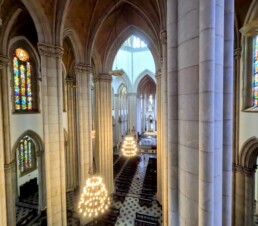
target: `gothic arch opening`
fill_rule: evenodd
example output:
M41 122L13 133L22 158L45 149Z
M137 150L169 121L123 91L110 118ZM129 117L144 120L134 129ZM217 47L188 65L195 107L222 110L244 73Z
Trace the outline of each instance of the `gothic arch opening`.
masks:
M16 214L19 215L20 214L19 209L21 206L24 212L24 206L29 206L29 208L25 210L24 217L17 217L17 224L21 223L26 218L30 218L35 216L46 208L46 183L44 174L45 168L45 160L43 146L41 138L34 131L28 130L23 133L17 140L14 146L13 151L15 154L15 161L16 169L14 173L15 180L16 184Z
M236 225L241 225L250 226L254 225L254 214L256 211L255 209L257 204L256 203L258 195L257 192L257 183L258 183L256 175L257 162L258 152L258 137L252 137L243 144L242 149L240 155L240 164L234 164L233 169L236 173L236 193L237 195L235 199L236 205L235 213L236 215Z
M137 104L137 113L138 119L137 130L140 134L146 131L149 132L153 132L157 130L156 125L156 84L154 80L152 79L150 75L145 75L140 81L137 87L137 95L138 99Z

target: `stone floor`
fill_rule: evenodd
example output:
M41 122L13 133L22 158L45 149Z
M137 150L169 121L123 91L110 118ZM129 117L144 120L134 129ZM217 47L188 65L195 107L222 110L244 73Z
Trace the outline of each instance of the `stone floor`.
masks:
M152 206L148 208L146 207L141 207L138 203L141 190L146 170L148 164L148 160L151 155L147 154L141 155L141 160L138 166L129 191L127 195L123 204L120 202L112 202L110 206L120 209L120 214L115 225L118 226L130 226L134 225L134 221L136 212L152 216L159 217L160 226L162 223L162 212L161 208L154 199ZM80 224L79 216L77 214L77 209L78 197L72 192L67 193L67 226L79 226ZM36 193L24 200L22 204L18 203L16 211L16 220L17 222L28 214L36 209L37 209L38 194ZM27 226L41 226L42 219L39 216L34 218ZM81 223L83 220L81 218Z

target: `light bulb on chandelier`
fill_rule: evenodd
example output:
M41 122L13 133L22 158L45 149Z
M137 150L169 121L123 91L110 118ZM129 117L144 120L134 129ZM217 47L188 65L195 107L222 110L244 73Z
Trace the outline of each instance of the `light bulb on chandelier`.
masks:
M134 137L131 135L127 135L129 136L126 136L122 145L122 146L121 150L124 156L129 157L135 156L138 150L137 149L136 143Z
M105 210L107 210L110 204L110 199L108 195L107 191L101 177L97 176L92 176L91 178L87 179L86 184L81 195L81 197L78 205L79 213L86 217L86 216L91 217L97 217L99 214L104 213Z

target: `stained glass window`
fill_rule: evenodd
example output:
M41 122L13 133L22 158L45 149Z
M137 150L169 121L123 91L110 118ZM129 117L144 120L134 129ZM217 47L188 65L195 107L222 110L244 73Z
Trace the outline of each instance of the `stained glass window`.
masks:
M22 139L21 139L16 151L17 151L19 160L19 163L20 177L28 172L30 172L36 168L35 155L35 148L34 144L32 140L29 136L26 136Z
M29 61L29 55L24 49L18 48L15 50L15 55L13 59L14 83L14 94L15 110L18 111L29 111L33 110L32 86L31 69L31 65Z
M254 41L253 45L254 49L253 53L254 52L253 56L254 60L253 61L254 65L253 84L253 104L254 106L258 106L258 35L254 37Z

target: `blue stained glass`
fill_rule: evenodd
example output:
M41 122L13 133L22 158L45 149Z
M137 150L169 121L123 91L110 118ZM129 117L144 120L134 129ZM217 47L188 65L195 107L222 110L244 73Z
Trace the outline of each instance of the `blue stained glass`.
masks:
M253 104L254 106L258 106L258 36L255 36L253 40L254 40L253 45L253 68L254 66L253 73Z
M18 145L17 151L19 154L19 166L21 175L21 177L24 173L29 172L34 169L36 164L35 165L34 152L34 146L32 141L30 137L26 136L20 141L19 147Z
M33 110L32 103L32 80L31 69L31 65L29 61L29 57L28 53L24 50L20 48L17 48L15 52L16 56L13 59L13 69L14 93L15 109L18 110L23 110L27 111L29 110Z

